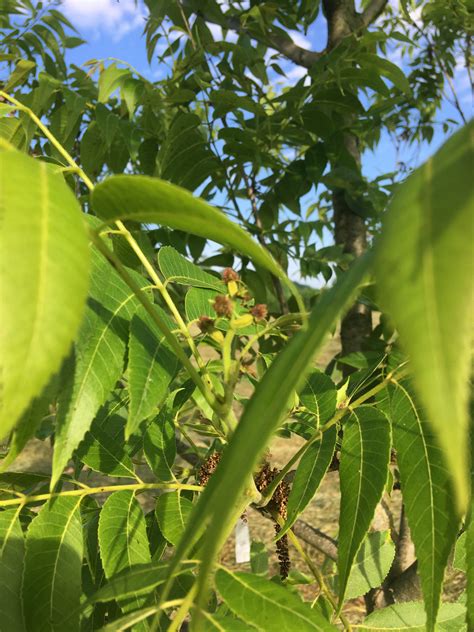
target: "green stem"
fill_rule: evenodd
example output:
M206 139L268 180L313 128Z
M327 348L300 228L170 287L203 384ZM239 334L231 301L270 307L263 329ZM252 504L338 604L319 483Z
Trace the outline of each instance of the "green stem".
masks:
M166 304L176 321L180 331L185 339L208 386L212 391L212 384L208 375L206 366L184 321L169 293L166 287L133 236L120 219L116 224L120 232L137 256L163 298Z
M289 324L302 319L302 315L298 313L294 313L292 314L287 314L280 317L274 321L268 324L265 328L255 335L249 339L249 340L243 348L241 353L241 357L245 356L250 350L255 343L263 336L269 333L274 329L278 327L282 326L288 323Z
M47 501L53 498L68 496L85 496L103 493L111 493L117 491L131 490L134 491L142 491L160 489L173 489L194 491L203 492L202 486L169 482L170 483L152 483L130 484L115 485L85 488L27 496L19 498L4 500L0 500L0 507L22 505L42 501Z
M80 175L87 187L91 190L95 187L92 182L82 169L78 166L72 157L67 151L31 109L6 93L0 90L0 96L14 104L18 109L26 113L35 123L49 141L63 157L70 166Z

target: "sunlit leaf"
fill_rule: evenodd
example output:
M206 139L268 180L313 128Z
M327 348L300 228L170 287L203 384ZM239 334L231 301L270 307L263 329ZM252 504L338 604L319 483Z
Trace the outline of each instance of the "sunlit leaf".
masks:
M57 371L77 332L82 317L89 279L89 255L86 232L78 203L61 176L52 174L46 164L14 151L1 151L0 156L0 192L2 208L2 228L0 237L0 388L2 395L0 410L0 438L6 436L26 409L33 397L39 395L53 373Z
M130 70L118 68L116 64L113 63L100 73L99 82L99 91L98 100L104 103L108 100L111 94L120 87L125 77L130 76Z
M336 408L337 393L336 387L331 378L321 371L313 371L306 379L302 390L300 394L300 401L307 409L315 415L316 419L316 426L324 424L334 415Z
M400 186L384 219L382 233L378 243L375 269L381 303L392 317L399 332L401 341L410 357L415 387L437 436L454 481L453 492L457 500L460 515L467 508L469 493L468 452L468 400L471 365L472 313L474 294L474 260L471 243L473 198L472 175L474 123L471 123L453 136L441 149Z
M120 219L156 223L204 237L229 246L240 254L248 256L257 264L270 271L289 287L295 296L299 298L299 293L269 253L253 240L245 230L228 219L225 214L183 189L167 182L154 178L143 176L129 176L123 175L108 178L96 187L92 195L93 206L100 217L109 222Z

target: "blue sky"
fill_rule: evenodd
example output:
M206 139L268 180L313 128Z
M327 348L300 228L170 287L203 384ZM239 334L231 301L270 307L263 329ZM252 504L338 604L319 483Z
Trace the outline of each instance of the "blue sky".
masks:
M145 42L142 36L146 13L140 0L93 0L62 0L62 9L88 43L69 52L69 61L81 66L89 59L119 58L131 64L143 75L152 81L157 80L166 74L166 67L160 66L155 58L149 65L146 57ZM447 136L438 128L431 143L410 147L406 146L401 148L398 154L389 136L385 134L374 152L366 152L363 158L363 171L369 179L397 170L397 163L401 161L413 167L422 162L441 145ZM306 36L292 32L292 36L299 45L314 50L322 50L325 46L325 27L324 18L320 17ZM472 116L472 99L467 75L460 58L454 83L457 94L467 118ZM301 78L305 70L288 62L278 61L287 75L287 81L290 85ZM450 117L457 121L461 120L459 114L446 99L441 114L441 118ZM394 50L390 55L391 61L402 67L404 63L399 50ZM299 274L295 267L291 265L289 275L298 280ZM211 29L219 36L219 27L210 24ZM398 0L389 0L393 6L398 6ZM326 245L330 244L330 235L328 239Z

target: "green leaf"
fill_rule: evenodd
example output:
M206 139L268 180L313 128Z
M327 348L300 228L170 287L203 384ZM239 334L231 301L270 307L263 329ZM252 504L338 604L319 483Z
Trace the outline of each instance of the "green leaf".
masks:
M130 77L124 79L121 83L121 98L125 101L129 114L130 118L132 118L136 109L138 100L139 100L144 88L143 82L134 78Z
M78 459L93 470L110 476L135 478L134 467L132 460L127 451L127 447L124 437L124 431L126 420L121 414L122 402L107 404L100 409L84 439L75 453Z
M469 496L468 463L468 399L471 364L472 312L474 292L474 260L471 247L473 194L471 173L474 124L471 123L456 134L397 190L390 208L384 219L382 233L378 243L375 268L381 305L393 318L400 335L400 339L410 357L416 390L436 433L454 481L453 489L460 514L466 510Z
M142 630L147 630L150 628L146 625L144 626L143 622L158 611L158 607L156 606L149 606L136 610L131 613L118 618L104 626L100 628L100 632L116 632L131 629L135 631Z
M180 112L172 122L167 135L159 150L157 159L160 169L158 174L164 180L168 180L187 189L194 190L212 175L215 181L219 165L208 143L201 130L201 120L196 114Z
M269 566L268 555L266 548L265 543L260 541L251 541L251 559L250 561L252 573L262 575L267 575Z
M151 469L159 481L169 481L173 479L172 468L176 455L175 426L172 411L166 404L155 419L146 428L144 436L144 451L146 459Z
M467 571L467 614L468 624L471 628L474 627L474 503L471 509L471 516L469 525L467 530L466 549Z
M105 159L107 148L104 136L96 121L92 121L82 136L80 143L80 156L82 167L87 174L96 175L101 171Z
M21 591L25 547L24 538L19 519L19 511L15 509L10 509L0 512L0 611L2 618L2 627L11 632L24 632L24 623L22 610Z
M138 565L151 563L151 558L146 531L145 519L140 505L135 497L133 492L124 490L112 493L102 507L99 522L98 536L101 558L106 578L110 579L125 569ZM148 598L138 594L134 594L118 602L124 613L150 604Z
M226 288L223 282L218 278L210 274L205 272L198 266L189 261L174 249L170 246L165 246L159 249L158 258L158 264L163 275L168 282L173 282L185 285L203 288L212 289L222 293L226 293Z
M223 600L236 615L248 623L257 626L266 632L279 632L283 630L314 631L334 631L338 629L323 618L319 612L303 602L297 595L291 592L284 587L259 576L241 572L231 572L225 569L220 569L216 574L215 580L216 586Z
M157 405L161 403L168 391L168 387L178 368L178 360L168 345L163 335L154 321L142 307L132 318L130 330L128 374L128 388L130 397L129 416L126 428L126 436L127 440L138 429L141 422L157 411Z
M212 632L216 631L221 632L250 632L258 628L256 628L232 616L227 616L219 614L207 613L206 618L203 622L202 628L203 632Z
M395 553L395 547L390 538L388 532L376 532L368 534L357 554L348 580L345 598L346 600L355 598L365 594L372 588L381 586L389 571L393 561Z
M0 156L0 184L2 211L2 227L0 239L0 367L2 399L0 410L0 439L8 434L25 411L33 397L39 395L67 353L80 325L87 292L89 269L89 254L87 236L79 205L61 176L53 174L45 164L15 151L1 151Z
M389 629L392 632L426 632L425 615L422 602L408 602L394 605L375 611L365 619L364 623L359 625L353 626L357 632L384 632ZM453 603L443 603L440 609L438 623L436 629L442 632L461 632L465 629L463 625L465 614L465 609L461 604Z
M14 88L23 82L26 77L31 73L36 66L36 62L29 60L22 59L18 61L14 70L9 77L3 89L6 92L10 92Z
M360 406L353 411L343 426L344 435L341 448L340 471L341 503L339 522L338 553L339 595L339 604L342 605L352 565L372 521L376 507L382 495L387 478L391 444L390 426L384 414L370 406Z
M293 525L297 518L313 498L331 462L334 452L337 435L337 431L335 425L323 433L321 440L311 444L304 454L297 468L288 501L287 519L279 534L279 538Z
M101 512L99 524L99 543L102 561L106 577L110 578L122 570L137 564L145 564L151 561L146 534L146 528L144 516L141 508L132 491L125 490L112 493L104 504Z
M386 59L382 58L370 53L359 53L357 57L357 63L359 63L362 68L366 69L373 68L380 75L384 76L392 82L398 89L407 94L411 92L409 81L403 72L400 67Z
M459 537L456 543L455 549L455 553L453 563L454 568L462 571L467 572L467 560L466 556L467 536L467 530Z
M116 64L113 63L100 73L98 85L99 89L98 100L103 103L107 102L111 94L120 87L125 77L130 75L130 70L118 68Z
M163 493L158 499L156 506L156 515L159 527L167 541L174 545L178 543L184 531L193 507L192 502L178 492Z
M307 409L315 415L316 419L316 426L324 425L334 414L336 409L337 393L336 387L331 378L321 371L315 370L307 377L300 395L300 401Z
M41 508L39 515L32 522L27 532L25 562L22 595L24 607L24 613L27 629L37 632L60 632L64 630L79 631L79 607L81 591L81 573L83 550L83 540L79 506L81 501L81 497L60 497L51 500Z
M85 315L75 347L75 355L59 406L53 463L52 483L53 487L74 451L82 440L98 410L105 402L123 371L125 349L128 336L128 324L139 303L133 292L122 280L102 255L94 251L89 298Z
M97 214L107 222L123 219L155 223L192 233L228 246L251 258L254 263L263 267L282 280L299 300L299 294L295 287L269 253L252 239L247 232L227 218L224 213L209 205L201 199L195 197L189 192L174 185L155 178L144 176L123 176L111 176L96 186L92 194L92 202ZM304 311L302 303L300 309Z
M439 604L445 566L455 541L459 523L456 517L453 494L448 471L444 462L442 454L430 426L419 413L412 396L405 383L398 384L387 388L388 402L384 403L392 423L394 446L397 451L397 460L406 514L418 561L418 570L421 580L429 630L434 628Z
M197 320L202 316L207 316L211 318L216 318L216 313L213 307L213 303L219 292L198 288L192 288L186 293L185 300L185 309L187 322L191 322Z
M167 563L162 563L158 564L153 564L135 565L131 568L126 569L116 575L104 585L88 600L93 603L98 602L104 602L114 600L120 600L138 595L150 593L152 589L164 582L166 578L167 567ZM187 562L179 572L186 572L196 564L193 562Z
M229 445L224 452L218 467L195 506L191 517L170 566L170 573L174 570L192 545L206 529L203 559L204 572L200 572L201 592L205 592L205 582L220 541L233 522L232 518L250 476L256 467L263 451L274 433L281 424L296 389L300 388L314 357L340 313L353 298L366 274L370 263L370 256L365 256L357 261L348 273L341 277L337 284L322 295L311 315L307 329L296 334L267 370L246 407Z

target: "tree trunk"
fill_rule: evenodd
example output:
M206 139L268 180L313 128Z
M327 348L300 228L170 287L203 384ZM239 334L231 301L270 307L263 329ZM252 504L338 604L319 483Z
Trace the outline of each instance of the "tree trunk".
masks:
M343 190L335 190L332 196L335 243L343 246L343 252L357 257L363 254L367 248L367 235L366 226L363 218L352 211L347 202ZM356 13L353 0L323 0L323 6L328 25L328 49L332 49L340 43L342 39L353 33L361 27L361 17ZM365 305L359 302L353 305L341 323L341 339L342 355L361 350L372 329L371 310ZM353 159L356 166L360 169L361 157L357 138L350 130L356 118L349 115L345 120L346 131L344 135L344 145L347 152Z

